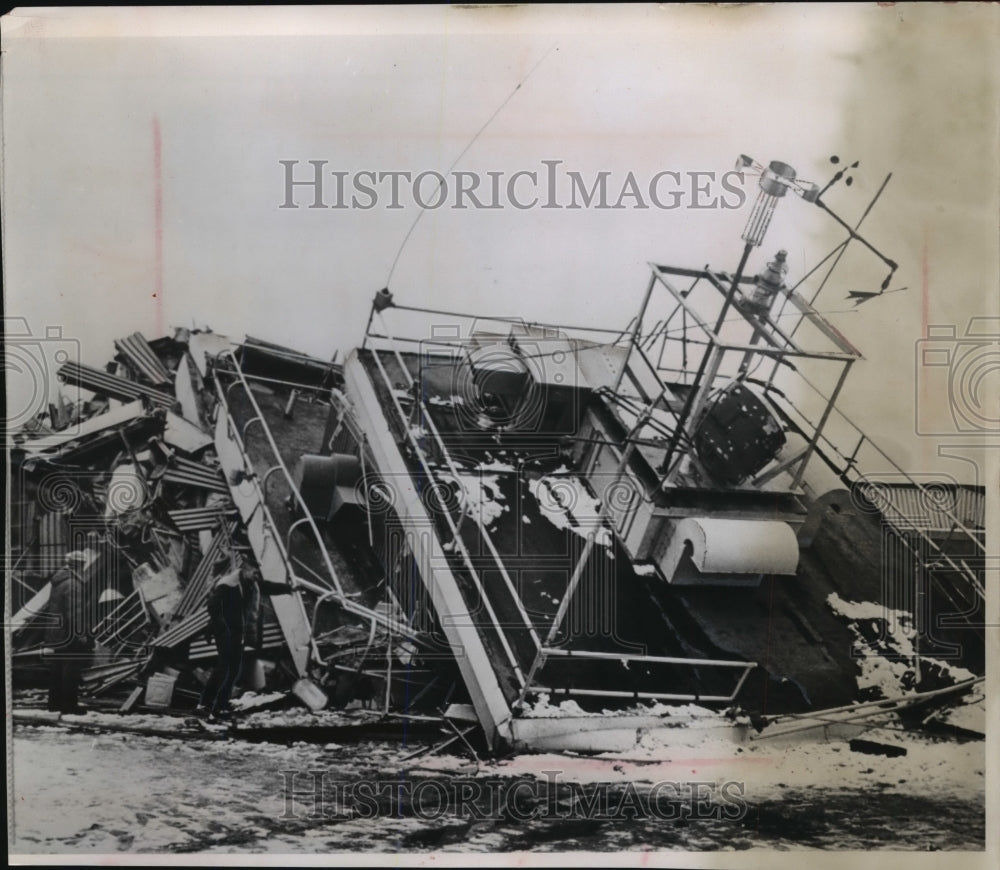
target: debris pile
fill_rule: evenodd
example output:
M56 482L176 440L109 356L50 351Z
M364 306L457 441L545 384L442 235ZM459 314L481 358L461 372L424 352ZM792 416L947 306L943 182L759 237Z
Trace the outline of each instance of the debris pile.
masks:
M341 367L251 337L237 345L215 332L179 329L172 336L149 341L139 332L115 341L115 356L103 369L68 360L57 372L62 385L56 401L15 434L12 446L11 572L15 679L22 687L36 683L54 650L46 638L49 579L72 552L85 584L85 625L67 629L86 632L93 641L94 656L82 673L83 694L155 709L194 707L216 656L205 604L216 578L239 567L248 578L243 689L284 693L317 710L332 699L341 706L364 695L390 700L394 692L365 682L373 658L391 667L394 652L408 660L417 648L392 634L398 614L354 605L352 614L338 606L347 600L335 577L325 585L315 576L303 584L289 566L297 562L299 574L310 572L309 559L290 556L291 529L281 529L266 505L269 483L243 448L249 422L234 420L224 398L234 375L255 378L262 393L282 402L285 417L291 417L298 400L317 405L317 414L330 415L329 395L341 384ZM228 471L219 456L219 448L239 448L239 467ZM283 526L296 525L294 503Z

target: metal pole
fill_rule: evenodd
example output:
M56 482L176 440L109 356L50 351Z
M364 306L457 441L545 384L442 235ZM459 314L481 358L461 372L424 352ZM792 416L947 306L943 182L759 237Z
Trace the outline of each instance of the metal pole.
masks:
M608 500L606 496L601 502L597 515L597 522L594 533L588 536L583 550L568 584L544 643L540 644L522 687L517 704L522 704L529 690L537 670L542 666L545 658L544 648L551 645L560 628L581 579L585 565L592 550L604 518ZM635 447L631 439L645 424L651 413L652 408L648 407L640 416L635 426L629 433L628 438L629 442L624 450L611 486L615 486L625 471Z
M700 392L702 379L704 375L708 360L729 309L735 297L748 257L754 246L750 243L746 243L737 269L715 327L713 334L709 336L709 345L702 357L698 371L685 399L685 403L679 416L675 430L667 447L666 454L658 469L662 474L669 469L683 430L693 407L696 395Z
M853 234L840 245L835 259L810 300L810 305L814 305L816 300L839 263L853 237ZM880 197L892 176L890 172L884 180L873 198L853 228L853 233L858 230ZM790 330L790 337L794 337L799 327L805 319L804 314ZM792 288L793 292L812 272L806 275Z
M849 233L850 238L858 241L873 253L891 269L895 270L899 265L894 261L888 258L875 248L865 239L861 236L845 221L837 215L824 203L817 198L816 204L829 214L839 225Z
M851 368L852 362L845 362L838 381L822 414L794 476L792 483L793 488L800 485L806 465L816 448L823 429L833 409L841 389Z
M375 312L375 307L374 302L371 304L369 316L365 329L361 349L365 349L366 348L370 330Z
M656 281L655 273L653 273L650 278L640 309L636 317L631 334L627 352L621 368L617 374L612 388L613 392L617 393L623 379L638 335L640 331L643 319L651 297Z

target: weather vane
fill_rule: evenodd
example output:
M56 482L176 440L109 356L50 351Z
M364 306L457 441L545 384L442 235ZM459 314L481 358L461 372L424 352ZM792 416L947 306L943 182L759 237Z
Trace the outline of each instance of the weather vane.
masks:
M838 170L824 188L820 189L817 184L797 179L795 169L782 161L771 161L766 168L747 154L741 154L736 162L736 169L747 174L759 176L759 192L742 235L748 249L761 245L779 201L790 190L804 200L820 207L848 232L850 240L857 240L889 267L889 273L883 281L879 292L850 291L849 297L856 305L880 295L888 289L898 264L885 256L840 217L822 200L822 196L832 187L846 177L845 186L851 186L854 177L847 173L859 166L859 160ZM834 154L829 161L835 165L840 164L840 158Z

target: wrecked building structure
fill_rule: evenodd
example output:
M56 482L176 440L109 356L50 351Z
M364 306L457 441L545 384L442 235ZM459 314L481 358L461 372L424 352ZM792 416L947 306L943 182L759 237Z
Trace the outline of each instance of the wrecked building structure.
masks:
M695 704L720 712L719 728L801 727L821 715L859 724L867 713L901 713L969 689L985 671L981 624L985 543L982 489L919 483L892 462L836 405L859 351L785 278L784 256L777 255L756 275L742 275L748 254L764 238L752 215L738 272L652 264L639 313L622 329L539 323L399 305L386 289L375 296L362 343L338 364L259 340L184 329L149 342L138 333L115 342L115 357L104 369L67 361L58 377L82 397L54 405L23 429L13 449L12 567L17 678L27 681L45 658L39 639L49 576L68 551L83 551L96 656L83 675L85 691L131 709L137 704L193 707L213 655L204 603L214 578L243 561L260 577L244 688L293 692L311 707L361 705L390 715L435 717L478 735L492 751L595 750L632 746L643 730L662 727L671 705ZM867 678L866 656L889 662L894 684ZM775 313L778 306L796 315L792 328ZM904 639L891 623L911 620ZM151 690L168 682L166 701Z

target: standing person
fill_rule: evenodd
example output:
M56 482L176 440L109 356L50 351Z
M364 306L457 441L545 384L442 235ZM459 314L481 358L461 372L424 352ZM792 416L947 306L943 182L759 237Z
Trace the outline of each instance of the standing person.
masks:
M51 652L48 710L62 713L80 713L87 712L78 703L79 684L81 673L91 655L92 645L86 613L84 582L80 572L86 564L86 555L78 550L66 554L64 567L57 570L50 580L51 590L45 612L51 619L45 630L44 644Z
M202 694L198 710L213 718L230 713L230 695L241 674L245 631L243 591L241 585L241 569L235 568L217 579L207 600L210 628L218 654L217 662Z

